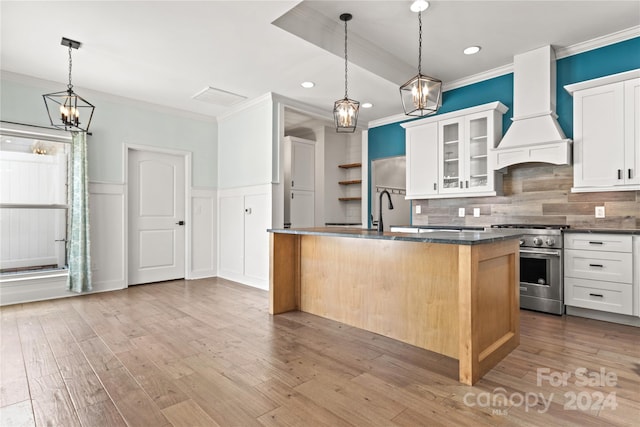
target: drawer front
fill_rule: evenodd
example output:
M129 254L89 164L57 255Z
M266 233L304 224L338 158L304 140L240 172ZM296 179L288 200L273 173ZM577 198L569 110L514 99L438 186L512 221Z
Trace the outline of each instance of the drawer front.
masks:
M564 273L565 277L570 277L624 283L631 284L633 280L632 257L631 253L608 252L598 251L574 250L564 250Z
M633 315L632 286L629 284L623 284L571 278L565 278L565 304L569 306L579 307L610 312L628 315Z
M631 252L632 250L632 236L623 234L597 234L566 233L564 236L564 245L565 249L578 249L600 251Z

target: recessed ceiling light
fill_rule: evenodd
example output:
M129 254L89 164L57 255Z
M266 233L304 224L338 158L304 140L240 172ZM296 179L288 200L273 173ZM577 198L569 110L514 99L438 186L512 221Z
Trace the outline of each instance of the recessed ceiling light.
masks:
M362 107L362 108L366 109L374 107L373 106L373 104L369 102L366 102L361 105Z
M315 85L315 83L310 81L304 81L306 82L302 82L301 85L304 88L313 88Z
M429 7L429 2L424 0L416 0L411 4L410 8L412 12L421 12L425 10Z
M481 47L479 46L471 46L466 48L465 48L463 52L466 55L472 55L478 53L481 49Z

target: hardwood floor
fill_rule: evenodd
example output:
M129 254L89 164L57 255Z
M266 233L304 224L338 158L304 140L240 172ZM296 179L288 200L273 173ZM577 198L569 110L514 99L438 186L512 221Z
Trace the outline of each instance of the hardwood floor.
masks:
M457 361L377 335L300 312L272 316L268 315L268 293L218 278L142 285L119 291L1 308L0 425L5 426L359 426L485 425L566 426L637 425L640 415L640 329L573 317L560 317L525 311L521 313L521 345L473 387L457 383ZM570 376L561 384L561 375Z

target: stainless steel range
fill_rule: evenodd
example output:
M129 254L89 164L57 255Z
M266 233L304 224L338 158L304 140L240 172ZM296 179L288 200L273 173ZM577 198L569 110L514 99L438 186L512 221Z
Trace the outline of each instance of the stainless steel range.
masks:
M564 314L563 283L563 241L562 230L570 227L565 225L500 224L491 226L496 228L519 229L523 234L520 240L520 307L528 309L560 315Z

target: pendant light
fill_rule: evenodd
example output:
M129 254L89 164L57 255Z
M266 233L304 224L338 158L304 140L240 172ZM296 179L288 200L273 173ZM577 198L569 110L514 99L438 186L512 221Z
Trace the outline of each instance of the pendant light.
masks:
M72 78L72 49L77 49L81 46L80 42L62 37L61 45L68 47L69 67L68 83L66 91L57 92L43 95L43 97L49 118L52 126L69 131L89 132L88 131L95 107L73 91Z
M442 88L442 81L435 78L421 74L422 46L422 12L428 8L429 4L426 0L416 0L411 7L411 11L418 12L419 32L418 74L399 88L404 110L406 115L420 117L436 113L441 106Z
M348 84L347 37L347 22L352 19L352 15L348 13L344 13L340 15L340 20L344 21L345 35L345 45L344 49L345 65L345 93L344 98L335 102L333 111L337 133L351 133L355 132L360 103L359 102L348 98Z

